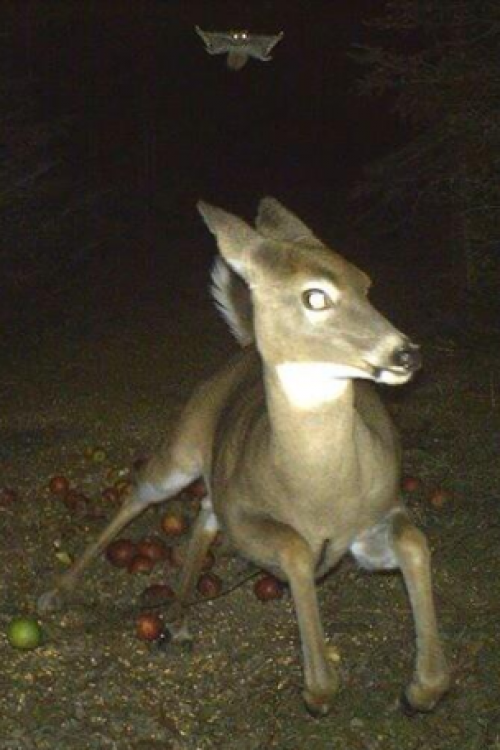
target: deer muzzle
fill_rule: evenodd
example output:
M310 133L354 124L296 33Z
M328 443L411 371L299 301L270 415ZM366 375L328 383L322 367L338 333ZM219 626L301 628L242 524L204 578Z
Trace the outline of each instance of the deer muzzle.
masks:
M422 359L419 346L410 342L409 341L394 351L392 358L392 366L399 369L400 368L409 373L415 373L422 365Z

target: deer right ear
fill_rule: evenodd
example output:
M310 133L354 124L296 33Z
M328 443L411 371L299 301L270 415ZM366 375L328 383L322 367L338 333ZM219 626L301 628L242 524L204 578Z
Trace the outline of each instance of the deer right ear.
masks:
M248 224L241 219L217 207L211 205L203 201L199 201L197 207L211 233L215 236L222 256L234 271L248 282L251 274L252 260L254 254L263 243L262 237Z

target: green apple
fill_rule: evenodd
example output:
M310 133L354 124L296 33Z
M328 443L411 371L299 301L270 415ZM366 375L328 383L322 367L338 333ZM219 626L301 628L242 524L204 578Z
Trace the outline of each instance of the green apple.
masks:
M28 650L36 648L41 644L43 635L42 628L35 619L27 617L16 617L10 623L7 630L7 637L10 644L15 648L22 650Z

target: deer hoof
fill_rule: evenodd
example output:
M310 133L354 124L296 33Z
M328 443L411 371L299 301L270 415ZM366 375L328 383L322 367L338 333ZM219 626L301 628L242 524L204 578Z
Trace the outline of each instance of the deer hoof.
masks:
M408 717L412 718L421 713L428 713L432 712L449 689L449 682L447 678L440 687L433 690L424 690L418 686L412 690L412 685L400 695L400 707L403 713Z
M182 620L167 623L166 628L170 642L182 644L192 644L193 638L188 626L187 621L183 618Z
M38 613L43 614L60 610L62 608L63 600L61 594L57 589L53 589L42 594L37 601L37 609Z
M322 693L318 694L313 693L306 689L303 693L303 699L308 713L315 718L320 718L326 716L330 711L332 707L331 695Z
M420 711L411 704L407 696L406 691L403 691L400 696L399 704L402 712L406 717L410 718L414 718Z

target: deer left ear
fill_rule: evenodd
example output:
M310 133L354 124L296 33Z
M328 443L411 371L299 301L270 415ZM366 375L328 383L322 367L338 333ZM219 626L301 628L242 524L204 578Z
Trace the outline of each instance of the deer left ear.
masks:
M263 244L263 239L251 226L241 219L217 207L211 205L203 201L199 201L197 205L199 211L209 229L216 238L221 255L233 270L247 281L250 279L252 267L252 259L254 255Z
M313 233L296 215L289 210L273 197L267 196L260 200L256 222L256 228L258 232L267 238L282 242L300 243L312 247L324 247L324 243L318 238Z

